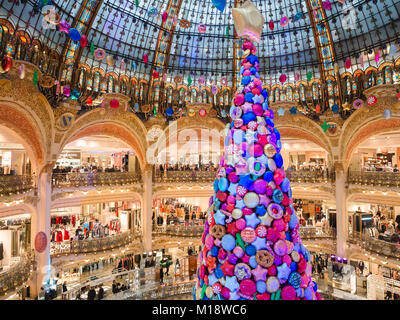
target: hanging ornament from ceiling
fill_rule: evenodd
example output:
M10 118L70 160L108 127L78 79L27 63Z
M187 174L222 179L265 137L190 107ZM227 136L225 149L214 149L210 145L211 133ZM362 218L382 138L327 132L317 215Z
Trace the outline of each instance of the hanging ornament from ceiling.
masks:
M112 99L109 104L110 104L110 106L111 108L116 109L119 107L119 101L116 99Z
M165 22L167 21L168 17L168 12L167 11L163 12L163 13L161 17L162 18L162 22L166 23Z
M214 87L213 85L212 90L213 95L216 95L218 91L218 89L215 85Z
M310 70L307 74L307 80L310 81L312 80L313 74Z
M58 25L58 28L59 32L68 33L70 28L72 27L64 20L61 20Z
M201 33L205 33L206 31L206 25L202 24L199 24L198 27L198 31Z
M106 51L105 53L104 49L98 48L94 51L94 56L96 60L100 61L104 59L106 55Z
M35 70L33 76L33 82L35 86L37 85L38 81L38 74L37 70Z
M229 37L230 31L229 26L226 26L226 37Z
M158 15L158 11L156 7L150 7L147 12L147 14L149 17L153 17Z
M153 77L154 79L158 79L159 77L159 72L155 70L153 72Z
M378 63L380 58L380 52L378 48L375 53L375 62Z
M227 86L228 82L227 78L223 77L223 79L222 77L220 81L222 86Z
M289 20L287 16L285 16L281 18L280 22L280 26L283 27L287 26L289 24Z
M74 100L78 100L80 95L80 94L75 88L71 93L71 99Z
M298 12L298 14L297 12L293 19L294 21L295 22L301 20L303 18L303 14L302 12Z
M274 29L274 21L270 20L272 21L269 21L269 27L272 32Z
M93 42L92 42L90 46L90 51L92 56L94 56L95 48Z
M114 58L111 56L107 56L106 61L108 66L112 67L113 65L114 67Z
M345 65L346 69L350 69L351 67L351 60L349 57L347 60L346 58Z
M204 77L199 77L198 82L200 85L204 85L206 80L205 79Z
M300 80L300 75L297 71L295 74L295 80L298 81Z
M6 56L2 59L1 66L3 70L3 72L7 72L12 69L13 62L12 58L8 57L10 56Z
M386 109L383 113L383 117L386 121L387 120L391 118L391 111L388 109Z
M220 11L223 12L225 8L226 4L226 0L212 0L213 5Z
M92 96L89 96L86 100L86 104L90 106L94 105L93 104L93 100Z
M181 78L183 77L178 75L174 77L174 81L176 84L180 84L181 83L183 79Z
M364 101L361 99L356 99L353 103L353 107L356 109L358 109L364 106Z
M285 83L287 78L285 74L281 74L279 78L279 80L283 85Z
M125 62L123 58L121 60L120 67L121 71L124 71L125 67Z
M221 116L224 118L226 118L227 114L227 112L223 109L221 112Z
M148 55L147 54L143 54L143 61L146 65L148 62Z
M339 110L339 105L338 104L334 104L332 107L332 112L337 113Z
M324 10L328 10L328 11L332 9L332 3L328 0L322 2L323 8Z
M376 104L377 100L376 96L372 95L368 97L367 100L367 104L370 106L372 106Z
M192 80L190 74L187 79L188 83L189 88L190 87L192 83Z
M135 0L136 9L137 8L139 7L139 0Z
M205 108L201 108L199 111L200 118L201 117L205 117L207 114L207 112Z
M19 75L20 79L24 79L25 77L25 64L21 64L19 68Z
M318 103L315 108L315 111L318 115L321 111L321 107Z
M166 109L166 115L168 116L172 116L174 113L173 108L169 107Z
M135 71L137 67L137 66L136 62L132 62L131 67L132 67L132 71Z
M80 38L80 45L83 49L84 48L87 46L88 42L88 40L86 36L84 35L83 34Z
M70 85L67 85L62 88L62 92L65 97L69 97L71 94L71 90L69 86Z
M80 40L81 36L78 30L74 28L70 28L68 32L68 34L71 40L74 41L78 41Z

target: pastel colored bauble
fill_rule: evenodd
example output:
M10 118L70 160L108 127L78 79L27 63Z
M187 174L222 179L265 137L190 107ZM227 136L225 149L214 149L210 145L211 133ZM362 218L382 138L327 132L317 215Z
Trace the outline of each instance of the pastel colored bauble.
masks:
M308 288L305 288L304 292L304 296L306 300L312 300L313 298L313 291L310 287L306 287Z
M268 165L268 169L272 172L274 172L276 169L277 168L274 160L272 159L268 159L267 163Z
M236 219L235 225L236 223L236 228L241 231L242 229L243 231L246 227L246 223L245 219L241 218L237 220Z
M256 143L251 145L250 146L249 151L250 155L256 158L261 156L263 153L263 148L260 144Z
M232 212L232 217L235 219L240 219L243 215L243 213L241 209L237 208L235 208Z
M267 208L268 215L275 219L280 219L283 215L283 211L281 206L275 203L270 203Z
M227 234L223 236L221 241L222 249L223 247L226 251L230 251L234 249L235 247L235 239L232 235L228 234Z
M276 150L275 146L269 143L264 146L264 153L267 157L272 158L276 154Z
M235 119L234 122L234 126L235 128L239 128L243 126L243 121L240 117L239 119Z
M295 300L296 298L296 290L291 286L285 286L282 290L281 292L281 296L282 300Z
M246 195L247 191L248 190L244 187L239 185L236 190L238 196L242 197Z
M237 246L233 249L233 253L236 257L240 258L243 257L244 253L244 251L242 247L238 246Z
M288 280L289 284L296 289L300 288L301 282L301 277L299 273L297 272L292 272L289 277Z
M267 289L267 286L265 281L257 281L256 284L257 292L261 293L265 293Z
M221 177L223 178L220 178L218 185L220 191L225 192L227 189L229 184L228 179L225 178L225 177Z
M231 112L230 115L232 119L233 120L238 119L242 116L242 112L243 113L241 108L239 107L234 107Z
M249 258L249 263L250 265L253 269L257 267L258 265L257 260L256 262L256 257L257 256L253 255Z
M232 171L234 172L229 173L228 176L228 180L232 183L236 183L239 179L238 174L237 176L236 172ZM286 192L285 190L284 192Z
M246 193L243 199L244 200L244 204L249 208L256 208L259 203L259 196L254 192L250 192Z
M212 298L214 294L212 288L213 287L207 287L206 289L206 293L205 291L207 297L210 298Z
M241 130L235 130L233 134L233 139L234 143L239 144L240 144L244 141L245 133Z
M252 296L256 291L257 290L256 285L253 280L249 279L244 279L246 280L241 281L240 286L240 291L244 294L248 296Z
M289 179L285 178L284 178L280 185L281 188L283 192L288 192L288 191L290 187L290 183Z
M273 228L279 232L285 231L286 224L285 223L283 219L277 219L279 220L274 220L273 223Z
M254 229L250 227L247 227L243 229L240 234L243 241L247 243L251 243L255 241L256 240L256 236L255 231Z
M253 107L253 111L256 116L262 116L264 112L264 111L261 105L259 104L254 104Z
M267 186L267 182L265 180L261 179L258 179L254 182L253 187L255 192L259 194L264 194L266 191Z
M199 24L198 27L198 31L201 33L205 33L206 31L206 26L203 24Z
M240 263L236 265L234 270L235 276L236 276L238 280L242 280L247 279L251 277L251 269L247 264L243 263Z
M283 194L281 190L277 189L276 188L273 192L272 198L274 202L279 203L281 203L283 199Z
M277 277L273 276L272 276L268 278L266 284L267 288L267 292L272 293L274 293L278 291L280 287L280 283Z
M256 176L260 176L264 174L266 170L266 168L264 164L262 162L258 161L252 161L249 165L249 169L250 173ZM261 193L263 192L259 192L257 193Z
M277 255L282 257L283 256L287 253L287 245L285 241L283 240L278 240L274 245L274 251Z

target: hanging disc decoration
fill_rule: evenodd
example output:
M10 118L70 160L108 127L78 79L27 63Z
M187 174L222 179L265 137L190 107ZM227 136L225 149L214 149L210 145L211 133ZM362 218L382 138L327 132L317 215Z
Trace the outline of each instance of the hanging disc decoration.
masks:
M198 31L201 33L205 33L206 31L206 26L203 24L199 24L198 27Z
M169 106L166 110L166 115L168 116L172 116L174 113L173 109L170 107Z
M368 97L367 100L367 104L370 106L372 106L376 104L377 103L377 99L376 96L372 95Z
M80 39L80 44L82 48L85 48L87 46L88 42L88 40L86 36L84 35L82 35Z
M383 117L386 121L387 120L391 118L391 111L388 109L386 109L383 113Z
M182 83L183 79L182 76L177 75L177 76L174 77L174 81L177 85L178 84Z
M110 104L110 106L111 108L116 109L119 107L119 101L116 99L112 99L109 104Z
M199 110L199 113L200 117L204 117L208 114L207 113L206 109L202 108Z
M7 71L11 70L13 64L13 60L9 56L5 56L2 61L1 64L1 66L3 70L3 72L9 72Z
M50 76L44 75L46 76L42 76L39 81L40 86L44 88L49 88L53 87L55 83L55 79Z
M356 99L353 103L353 107L356 109L358 109L364 106L364 101L361 99Z
M45 233L44 232L40 232L36 234L35 239L35 250L40 253L44 252L47 246L47 237Z
M281 27L284 27L288 25L289 24L289 20L287 16L285 16L281 18L280 23Z
M96 60L100 61L104 59L106 55L106 53L104 49L98 48L94 51L94 56Z

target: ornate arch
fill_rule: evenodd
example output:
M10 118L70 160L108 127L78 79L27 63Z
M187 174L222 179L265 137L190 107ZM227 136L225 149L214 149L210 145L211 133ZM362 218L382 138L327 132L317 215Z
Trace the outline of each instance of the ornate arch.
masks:
M147 143L146 139L147 131L140 119L131 113L124 112L112 113L99 109L95 109L78 118L68 131L64 135L59 146L57 154L61 152L67 143L86 136L97 135L102 135L111 136L120 139L132 147L138 157L140 165L143 169L146 163L146 156Z
M357 110L348 118L343 126L339 139L339 154L344 158L339 160L344 162L346 168L347 168L351 157L356 147L371 136L388 132L400 129L400 103L390 96L393 85L386 85L381 88L382 92L378 95L378 103L371 108L367 105ZM392 114L390 119L384 121L382 114L386 109L390 109ZM369 95L367 91L365 95Z
M311 141L318 145L328 152L328 157L331 163L333 158L332 151L332 147L331 142L328 137L317 123L306 117L298 115L289 115L285 116L279 116L275 118L275 125L280 132L281 137L292 137L301 138L306 140Z

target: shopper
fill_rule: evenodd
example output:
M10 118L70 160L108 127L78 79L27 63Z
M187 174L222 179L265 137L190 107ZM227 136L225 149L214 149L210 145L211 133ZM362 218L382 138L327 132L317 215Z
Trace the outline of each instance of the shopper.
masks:
M104 290L102 286L102 284L100 284L99 287L98 295L97 296L97 300L102 300L104 297Z
M96 295L96 291L95 291L94 287L90 287L90 288L87 295L87 300L95 300Z
M164 283L163 282L164 272L163 274L163 269L161 266L160 271L160 284Z
M115 280L113 280L112 287L112 293L115 294L118 292L117 284Z

